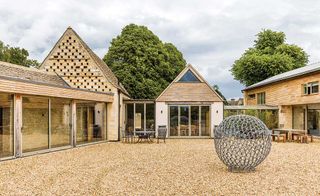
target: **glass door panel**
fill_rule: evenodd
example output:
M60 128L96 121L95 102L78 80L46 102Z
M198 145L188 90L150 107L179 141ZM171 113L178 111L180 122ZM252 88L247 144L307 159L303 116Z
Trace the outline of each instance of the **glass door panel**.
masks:
M189 136L189 106L180 106L180 136Z
M136 105L135 112L135 131L144 131L144 104L136 104L135 107Z
M22 152L28 152L46 149L50 148L49 147L49 99L40 97L23 97L22 104L22 119L23 123L22 130Z
M170 123L169 121L170 127L170 136L178 136L178 120L179 122L178 113L178 106L170 106L169 109Z
M307 121L308 131L309 134L314 135L320 136L320 110L308 110L307 119L308 117Z
M146 104L146 130L149 131L154 131L155 129L154 130L155 126L155 121L154 117L155 115L154 104Z
M199 136L199 106L191 106L191 136Z
M51 101L51 147L59 147L69 145L71 145L71 101L66 99L54 98L52 98Z
M210 136L210 110L209 106L201 106L201 136Z
M15 155L14 154L14 139L13 120L13 95L5 94L0 94L0 158L6 157Z
M133 133L134 129L134 104L130 103L131 104L127 104L126 107L127 111L125 112L127 112L126 119L126 131Z
M294 106L293 109L293 129L294 129L304 130L305 128L304 127L305 111L303 107L301 106Z

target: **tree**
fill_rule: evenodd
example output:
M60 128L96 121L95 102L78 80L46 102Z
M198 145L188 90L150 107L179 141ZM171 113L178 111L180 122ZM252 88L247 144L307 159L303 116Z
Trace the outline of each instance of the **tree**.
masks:
M136 99L149 99L156 98L172 81L180 72L184 68L186 63L181 52L171 43L164 43L151 31L147 27L131 24L123 27L121 34L112 40L108 51L103 60L104 60L127 90L132 97Z
M305 66L308 62L308 56L304 50L300 47L293 44L289 44L285 43L286 38L284 32L278 32L270 30L263 30L257 34L257 38L253 47L246 50L243 55L239 59L235 61L231 70L232 73L235 79L240 81L244 85L248 86L278 74L298 68Z
M226 104L227 102L227 101L225 97L220 90L219 86L215 84L215 85L212 86L212 88L218 93L216 94L220 94L219 95L223 100Z
M10 47L9 45L5 45L4 43L0 41L0 61L3 61L11 63L28 67L31 66L37 66L40 64L35 60L27 58L29 57L29 54L27 50L23 48L15 47Z

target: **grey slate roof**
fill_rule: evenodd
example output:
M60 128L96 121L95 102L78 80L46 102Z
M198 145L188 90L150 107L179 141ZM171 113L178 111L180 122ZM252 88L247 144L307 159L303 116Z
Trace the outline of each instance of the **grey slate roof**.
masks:
M320 63L318 62L319 63L314 63L303 67L279 74L269 78L262 81L249 86L244 89L243 90L243 91L248 90L262 86L276 82L277 82L289 79L303 75L315 72L320 71Z
M34 68L30 68L1 61L0 62L0 77L3 77L13 79L17 79L29 82L33 82L43 84L58 86L65 87L69 87L69 85L61 78L57 75L50 73Z

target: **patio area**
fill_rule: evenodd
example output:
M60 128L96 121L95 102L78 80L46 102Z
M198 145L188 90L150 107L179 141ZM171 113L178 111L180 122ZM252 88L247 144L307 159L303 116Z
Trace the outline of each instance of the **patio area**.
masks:
M219 159L213 149L213 140L205 139L171 139L159 144L153 143L132 144L114 143L105 143L45 154L7 161L0 162L0 195L32 195L36 194L47 195L53 194L64 195L83 195L112 194L129 195L166 194L170 195L177 194L189 195L194 194L209 194L213 193L222 194L279 194L284 193L307 194L320 193L320 145L318 141L309 144L289 143L273 143L272 151L269 156L257 169L255 173L229 173L227 169Z

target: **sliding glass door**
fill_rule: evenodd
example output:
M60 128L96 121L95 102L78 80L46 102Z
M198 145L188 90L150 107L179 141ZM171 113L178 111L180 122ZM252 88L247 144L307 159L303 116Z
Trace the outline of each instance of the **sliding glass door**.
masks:
M5 94L1 93L0 96L0 158L9 157L14 155L14 144L13 113L13 95L9 94Z
M199 126L199 108L200 110L199 106L191 106L191 136L199 136L199 129L200 131Z
M149 132L154 132L155 130L155 104L152 102L139 102L137 103L126 103L126 111L125 130L129 132L135 134L139 133L140 134Z
M170 115L169 113L170 127L170 136L178 136L179 121L178 116L179 116L178 111L178 106L170 106L169 111Z
M308 109L307 118L307 126L309 134L313 135L320 136L320 110L316 109Z
M106 107L105 103L87 102L82 101L78 101L76 105L77 124L77 128L76 139L77 144L83 144L93 142L101 141L106 139Z
M188 105L177 106L171 105L173 106L169 106L169 126L170 136L180 136L182 137L191 136L195 137L200 136L210 136L210 106Z
M40 150L49 149L49 98L41 97L33 97L23 97L22 105L23 111L22 115L23 119L22 134L22 149L23 153L28 152Z
M181 106L179 107L180 111L180 117L179 115L180 122L179 127L180 125L180 136L189 136L189 118L190 120L189 115L189 106Z
M210 110L209 106L201 106L201 135L204 136L210 136Z

